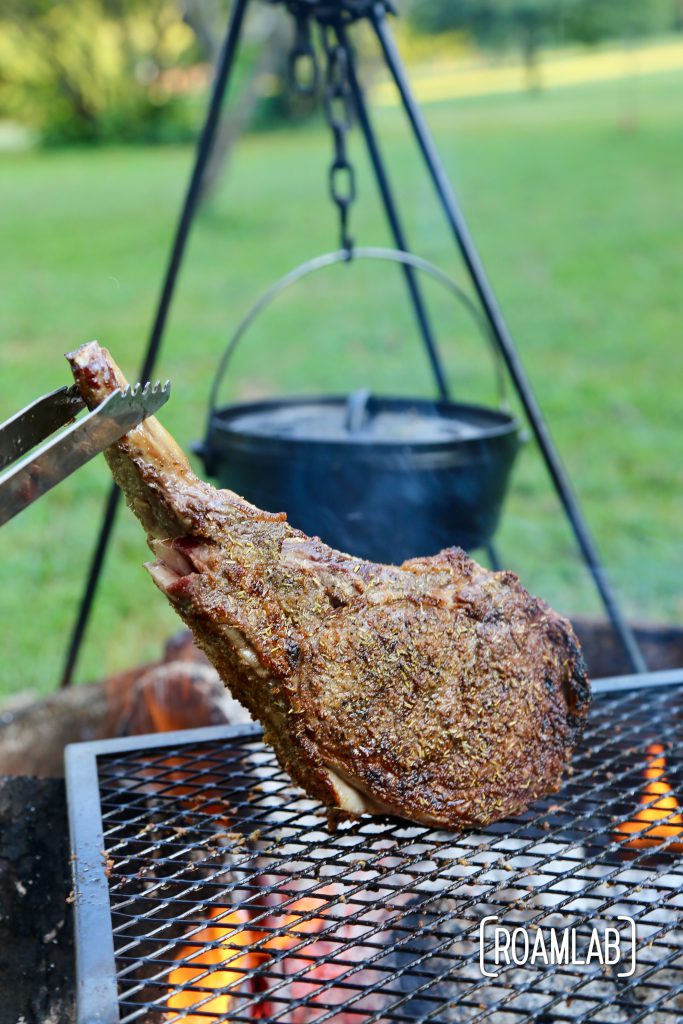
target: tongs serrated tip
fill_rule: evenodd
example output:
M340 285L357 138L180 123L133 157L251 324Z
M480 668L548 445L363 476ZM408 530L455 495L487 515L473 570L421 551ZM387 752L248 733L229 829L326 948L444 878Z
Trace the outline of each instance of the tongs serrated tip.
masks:
M124 397L136 397L140 394L143 398L152 395L165 394L170 396L170 381L166 380L163 384L159 379L155 383L148 382L143 385L140 382L129 386L123 390L119 389Z
M0 426L0 492L0 526L158 410L170 398L170 382L136 383L112 392L97 406L80 419L74 419L86 406L76 386L63 387L36 400ZM64 430L55 437L50 436L65 425Z

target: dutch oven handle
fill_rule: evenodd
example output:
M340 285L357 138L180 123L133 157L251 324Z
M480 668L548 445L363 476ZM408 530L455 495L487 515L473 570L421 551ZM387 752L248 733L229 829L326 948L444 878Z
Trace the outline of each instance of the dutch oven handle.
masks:
M352 255L352 262L360 259L399 263L423 272L442 285L456 297L468 311L481 329L492 351L500 406L504 408L506 399L506 377L502 359L485 318L472 300L456 281L435 265L423 258L404 251L385 248L354 248ZM218 398L218 393L229 364L240 341L260 313L279 295L300 280L319 270L340 263L349 263L349 252L344 249L313 258L295 268L268 288L247 313L237 327L220 361L210 395L207 437Z

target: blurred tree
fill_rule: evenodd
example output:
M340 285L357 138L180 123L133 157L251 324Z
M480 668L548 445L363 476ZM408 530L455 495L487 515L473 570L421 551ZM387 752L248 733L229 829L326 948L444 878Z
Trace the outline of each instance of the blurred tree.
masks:
M546 42L569 42L596 43L609 38L629 38L680 29L682 5L680 0L565 0L410 0L409 16L414 28L421 32L437 33L456 30L468 33L477 44L489 48L513 46L520 50L527 69L530 87L538 86L537 59L540 46Z
M202 98L225 33L229 0L0 0L0 116L10 117L36 128L47 143L126 141L181 141L194 136L203 111ZM307 111L289 98L286 79L288 49L292 39L291 20L269 4L254 4L248 20L241 57L207 177L207 193L217 180L235 138L249 125L270 125Z
M410 6L410 17L413 25L419 31L435 33L456 30L469 33L477 44L487 48L498 48L513 46L519 49L527 69L529 87L538 88L537 61L538 50L544 41L556 38L560 0L451 0L414 0Z
M563 35L569 39L589 44L597 43L610 38L631 39L675 30L680 28L681 0L621 0L617 3L613 0L561 0L559 5Z
M646 3L635 0L621 0L618 4L610 0L563 0L563 31L568 38L590 45L615 37L634 48L638 41L652 34L681 30L682 0L650 0ZM638 126L638 77L632 65L632 73L623 77L620 90L620 107L619 128L629 133Z
M204 176L202 188L202 199L206 200L216 191L237 141L250 126L259 121L259 107L264 107L264 93L268 93L268 112L264 112L264 122L269 125L292 113L287 104L287 57L291 43L291 26L277 8L264 6L251 28L253 49L250 53L248 73L237 98L229 96L224 108Z
M194 33L201 59L213 65L217 59L221 43L221 24L222 6L218 0L183 0L183 17Z
M177 70L196 63L198 54L195 34L183 20L183 9L176 0L4 0L0 6L0 102L4 113L37 127L48 141L98 142L109 138L154 140L169 132L187 136L190 126L181 98L184 84Z

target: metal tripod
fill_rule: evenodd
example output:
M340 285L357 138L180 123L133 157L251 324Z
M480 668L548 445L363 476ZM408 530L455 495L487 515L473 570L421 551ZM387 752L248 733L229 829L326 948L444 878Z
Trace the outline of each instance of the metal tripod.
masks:
M320 26L328 55L331 48L344 55L346 77L356 117L365 141L389 227L397 249L410 251L385 163L356 70L356 60L347 30L362 19L371 26L390 74L398 90L403 107L438 200L455 239L495 343L503 359L541 453L552 482L612 626L634 672L646 672L646 666L632 632L624 618L594 542L480 260L472 238L428 128L414 97L387 20L392 10L390 0L269 0L286 6L296 22L296 39L289 70L295 75L297 64L315 54L310 42L310 25L314 22ZM137 379L150 380L158 357L184 251L200 197L204 175L217 130L224 97L230 83L250 0L234 0L218 64L207 114L197 147L195 160L174 239L145 356ZM121 495L115 485L109 494L78 614L70 639L62 679L62 687L71 683L100 579ZM445 374L420 287L412 266L402 268L416 320L430 363L440 397L449 397ZM332 164L331 185L334 199L342 214L342 241L352 254L352 243L347 233L346 215L356 189L352 179L345 194ZM332 123L337 145L345 125Z

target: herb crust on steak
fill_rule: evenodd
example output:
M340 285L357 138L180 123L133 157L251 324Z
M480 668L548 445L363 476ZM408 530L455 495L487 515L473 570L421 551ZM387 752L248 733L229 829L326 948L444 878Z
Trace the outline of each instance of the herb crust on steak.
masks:
M512 572L488 572L457 547L395 566L378 565L339 552L291 527L284 514L263 512L228 490L219 490L200 480L171 436L152 418L139 425L105 453L112 472L146 531L156 561L146 567L234 694L263 725L280 761L293 780L330 809L332 818L385 812L425 824L449 827L481 825L522 812L535 800L559 789L565 765L579 740L590 702L590 688L578 643L569 622L526 591ZM126 381L107 351L93 341L68 356L78 387L90 408Z

